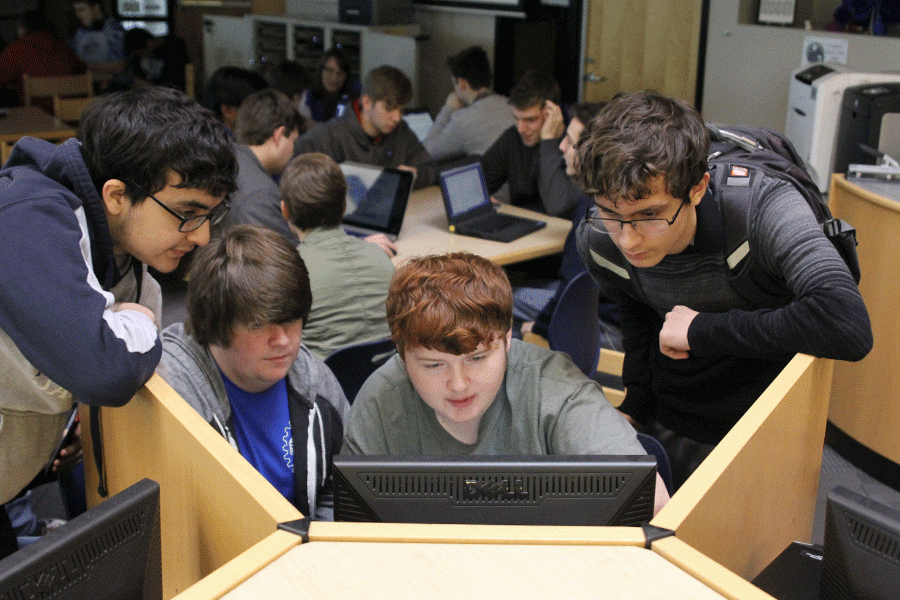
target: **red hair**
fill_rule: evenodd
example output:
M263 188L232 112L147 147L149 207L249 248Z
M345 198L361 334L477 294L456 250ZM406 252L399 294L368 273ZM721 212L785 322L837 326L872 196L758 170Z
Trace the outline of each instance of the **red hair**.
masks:
M501 268L483 257L466 253L452 254L414 258L399 267L392 278L386 304L388 321L392 337L402 357L407 346L425 348L457 355L473 352L481 343L488 344L509 332L512 322L512 292L509 280Z

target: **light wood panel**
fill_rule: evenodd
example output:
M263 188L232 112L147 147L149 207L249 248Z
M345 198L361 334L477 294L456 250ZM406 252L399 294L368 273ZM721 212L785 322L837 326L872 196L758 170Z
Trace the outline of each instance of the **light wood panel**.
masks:
M77 123L80 119L82 114L90 105L99 100L99 97L70 98L57 96L53 96L54 108L54 114L59 121Z
M857 249L862 272L859 288L868 310L874 337L874 347L867 357L857 363L839 362L835 365L835 375L829 417L832 423L863 445L896 463L900 463L900 383L900 344L900 320L897 316L900 305L900 254L897 250L897 237L900 230L900 183L872 183L868 186L880 190L881 194L862 187L866 182L853 183L840 175L832 175L829 202L834 215L850 222L857 230L859 244Z
M654 525L674 530L679 539L743 578L752 579L793 541L810 541L815 507L833 365L833 361L799 354L794 358L653 520Z
M664 94L694 102L700 39L701 0L590 0L586 31L584 101L607 101L618 92L642 89L654 89Z
M404 600L515 597L555 600L562 598L642 599L653 598L704 600L724 597L652 551L641 547L484 545L332 542L312 542L293 549L225 597L230 600L268 598L307 598Z
M160 483L161 505L164 598L171 598L276 531L276 524L301 518L301 514L210 426L157 374L125 407L101 409L104 453L109 492L114 495L145 476ZM96 492L98 480L89 437L95 433L84 427L84 443L88 504L93 507L101 500ZM89 423L88 410L82 405L81 423Z
M771 596L712 560L676 537L669 537L653 542L652 550L684 571L702 581L712 589L726 598L737 600L773 600Z
M90 71L79 75L52 77L30 77L26 75L22 75L23 95L23 102L24 106L30 106L35 97L70 96L93 96L93 89L92 76Z

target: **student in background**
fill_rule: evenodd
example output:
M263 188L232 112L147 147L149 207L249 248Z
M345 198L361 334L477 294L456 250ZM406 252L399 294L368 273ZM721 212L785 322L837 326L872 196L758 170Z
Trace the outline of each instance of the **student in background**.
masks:
M218 69L210 76L206 84L203 95L203 105L212 111L230 130L234 129L238 109L244 100L252 93L266 88L267 84L261 75L249 70L231 66L226 66Z
M197 253L191 268L187 296L187 322L169 325L163 333L163 355L159 370L162 377L219 433L304 515L329 521L333 516L333 494L331 484L331 457L340 450L343 420L349 407L338 382L327 366L301 343L302 330L311 304L309 280L302 258L284 238L264 228L246 225L235 227Z
M273 177L281 174L293 156L294 144L303 125L302 118L286 95L273 89L265 89L251 94L242 102L236 116L234 133L236 138L234 148L239 167L236 192L232 195L232 209L222 222L220 229L225 230L240 224L250 224L259 225L276 232L295 246L299 242L282 217L280 196L278 185Z
M508 279L500 267L477 255L457 253L414 258L398 268L391 282L386 308L389 327L399 353L372 374L359 391L347 422L343 452L353 454L426 455L500 454L513 455L646 454L630 425L611 406L596 383L588 379L566 355L511 338L512 294ZM657 478L656 510L668 500L665 485Z
M661 440L669 455L676 488L682 484L797 353L843 360L861 360L873 345L868 313L852 276L799 191L784 180L766 175L748 209L747 256L768 279L755 278L751 284L772 286L757 293L769 301L751 300L733 288L722 244L723 211L738 199L710 180L708 169L709 136L702 117L686 102L649 92L634 92L617 96L598 114L578 148L576 178L580 186L594 195L594 203L577 234L578 250L604 295L616 302L620 311L625 355L623 374L626 396L619 409L631 422ZM741 173L729 174L740 183Z
M405 168L416 173L415 187L422 187L435 184L437 180L437 168L420 141L402 118L403 111L412 97L412 84L404 73L392 66L385 65L372 70L366 77L361 97L350 105L343 115L312 129L298 140L295 151L297 155L309 152L322 152L338 162L353 161L375 166Z
M214 117L184 94L164 87L109 95L88 108L82 118L78 137L59 145L28 137L19 140L0 173L0 231L6 250L0 260L0 380L0 502L4 503L19 494L41 470L60 440L73 401L100 406L123 406L152 375L163 349L157 330L162 300L159 286L147 272L148 265L161 272L172 272L186 253L209 242L209 227L229 208L224 199L234 189L236 162L227 133Z
M571 195L570 201L575 207L572 220L572 228L566 238L557 279L550 282L526 282L525 286L514 289L514 311L516 318L523 321L520 327L521 333L532 332L547 339L549 332L549 323L562 292L571 280L586 269L578 253L576 245L576 233L593 201L592 197L586 194L571 181L576 172L576 147L585 129L601 109L602 103L582 103L573 107L573 115L558 148L559 156L554 160L550 151L542 152L541 161L553 161L546 165L548 172L556 166L554 177L566 177L570 182L566 192ZM600 310L603 329L602 345L621 350L618 314L614 304L602 297Z
M514 121L505 97L491 91L492 73L486 52L479 46L474 46L446 59L452 75L454 90L448 96L423 144L433 159L438 161L464 155L482 155Z
M312 82L309 74L303 67L295 61L285 59L277 64L268 64L264 70L263 75L269 87L284 93L291 101L303 117L308 121L310 116L306 107L303 103L304 97ZM307 123L303 130L309 128Z
M329 157L320 153L307 153L293 159L283 174L280 183L283 213L300 242L298 249L309 270L313 301L309 316L304 326L304 342L313 353L324 359L334 351L349 345L388 338L389 334L384 308L389 283L394 270L393 262L376 245L345 233L341 226L341 220L346 209L347 183L339 166Z
M132 28L125 32L124 41L126 60L126 66L120 80L127 89L141 89L154 85L162 85L185 91L185 67L189 61L184 40L174 36L155 37L148 30L141 28Z
M70 48L53 34L44 13L36 9L23 14L18 21L18 38L9 43L0 53L0 86L13 85L19 102L7 102L8 105L20 104L24 99L22 89L22 76L39 77L75 75L84 71L84 65ZM52 99L38 99L47 102L42 106L52 113L53 109Z
M494 195L506 182L509 189L509 200L512 204L554 216L569 217L573 209L572 196L567 190L568 182L565 177L553 177L558 171L558 146L565 129L565 124L560 107L560 91L557 82L551 77L535 71L528 71L510 91L509 101L516 124L507 129L485 153L481 160L489 192ZM551 160L541 160L543 154L549 155Z
M339 48L331 48L323 54L310 86L303 95L301 102L301 114L315 122L320 123L325 122L336 116L340 116L339 107L346 105L357 99L360 93L360 85L359 81L352 79L350 65L345 54Z
M125 66L124 31L121 24L115 19L106 16L106 12L101 0L73 0L72 5L79 26L72 41L72 47L78 57L91 69L116 75L122 72Z

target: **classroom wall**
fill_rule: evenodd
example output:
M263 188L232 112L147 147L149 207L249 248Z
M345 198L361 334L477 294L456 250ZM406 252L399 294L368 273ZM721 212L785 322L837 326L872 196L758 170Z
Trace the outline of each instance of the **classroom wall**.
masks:
M790 73L802 64L801 53L804 37L808 35L846 39L848 44L848 65L858 70L879 71L900 69L900 39L863 35L829 33L821 31L807 31L795 28L738 24L739 0L710 0L710 9L702 110L705 118L714 122L764 126L780 131L784 131L788 97Z
M421 25L424 39L419 43L419 95L420 103L426 106L435 114L440 110L452 88L451 74L446 64L446 58L472 45L482 45L491 60L492 67L496 68L493 55L495 20L493 16L482 14L443 11L417 7L415 13L416 21Z

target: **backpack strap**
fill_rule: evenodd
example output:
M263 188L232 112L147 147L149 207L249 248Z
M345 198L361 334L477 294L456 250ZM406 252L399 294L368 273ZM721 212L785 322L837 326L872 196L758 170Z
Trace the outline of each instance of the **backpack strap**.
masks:
M728 281L733 291L755 307L778 308L790 300L791 293L782 282L776 280L763 270L752 254L749 241L749 215L758 198L764 173L747 165L726 162L710 163L711 181L715 202L721 212L722 224L722 250L728 273Z

